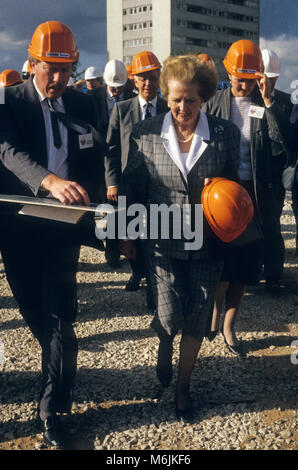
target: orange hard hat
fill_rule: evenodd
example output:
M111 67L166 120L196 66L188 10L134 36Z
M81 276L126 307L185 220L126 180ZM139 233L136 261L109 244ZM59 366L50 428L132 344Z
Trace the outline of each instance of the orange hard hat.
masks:
M23 82L21 77L19 73L15 70L11 69L7 69L7 70L2 71L0 75L0 86L3 87L7 87L19 84Z
M30 56L38 60L48 62L74 63L78 61L79 53L72 32L68 26L58 21L47 21L47 22L40 24L36 29L32 37L28 51Z
M155 55L150 51L142 51L134 56L132 62L132 72L131 70L132 75L134 75L154 70L159 69L162 67L159 61Z
M212 62L213 62L213 60L208 54L204 53L201 53L197 55L197 58L201 61L205 63Z
M126 69L128 73L128 79L132 80L134 77L132 73L132 64L130 64L126 66Z
M244 231L248 224L253 219L254 210L252 201L246 189L236 182L224 178L218 177L212 179L211 183L205 186L202 192L201 200L204 214L210 227L217 237L222 241L228 243L240 236Z
M264 69L261 51L257 44L249 40L239 40L231 45L227 53L223 63L228 73L238 78L247 79L255 79L255 72L263 72Z

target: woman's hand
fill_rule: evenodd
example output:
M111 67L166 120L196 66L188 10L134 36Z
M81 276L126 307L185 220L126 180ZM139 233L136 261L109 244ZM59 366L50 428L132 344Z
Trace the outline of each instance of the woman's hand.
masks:
M212 178L205 178L204 180L204 184L205 186L211 183L212 182Z
M118 187L116 186L111 186L107 188L107 192L106 196L108 200L113 200L111 201L117 202L118 198Z

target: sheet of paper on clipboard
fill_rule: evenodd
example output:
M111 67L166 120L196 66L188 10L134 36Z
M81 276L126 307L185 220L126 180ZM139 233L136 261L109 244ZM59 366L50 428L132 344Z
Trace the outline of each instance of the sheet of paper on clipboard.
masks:
M102 204L90 204L89 206L81 205L65 205L55 199L47 198L41 198L24 196L0 194L0 202L23 205L18 214L42 218L74 224L78 223L84 214L88 212L93 212L95 216L104 218L113 209L109 209L108 205ZM114 212L118 212L116 208Z

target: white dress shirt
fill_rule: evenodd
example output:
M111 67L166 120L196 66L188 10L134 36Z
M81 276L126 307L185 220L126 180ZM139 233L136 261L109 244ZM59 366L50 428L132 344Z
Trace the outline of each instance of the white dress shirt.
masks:
M37 86L34 77L33 82L39 97L44 117L45 124L47 148L48 162L48 170L60 177L64 179L68 179L68 174L69 174L67 161L68 151L68 134L67 129L59 119L58 122L62 143L61 147L59 149L55 147L53 138L52 125L49 107L48 108L47 98L40 91ZM62 98L61 97L55 101L55 109L60 112L65 113L65 110Z

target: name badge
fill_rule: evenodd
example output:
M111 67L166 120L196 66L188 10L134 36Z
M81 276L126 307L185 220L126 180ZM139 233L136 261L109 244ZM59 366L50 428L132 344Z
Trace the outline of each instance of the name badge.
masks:
M93 141L93 137L92 133L87 133L89 134L85 134L79 135L79 147L81 150L84 149L91 148L94 146Z
M262 119L264 115L265 109L264 107L257 106L251 105L249 109L249 111L248 116L250 117L259 118L257 119Z

